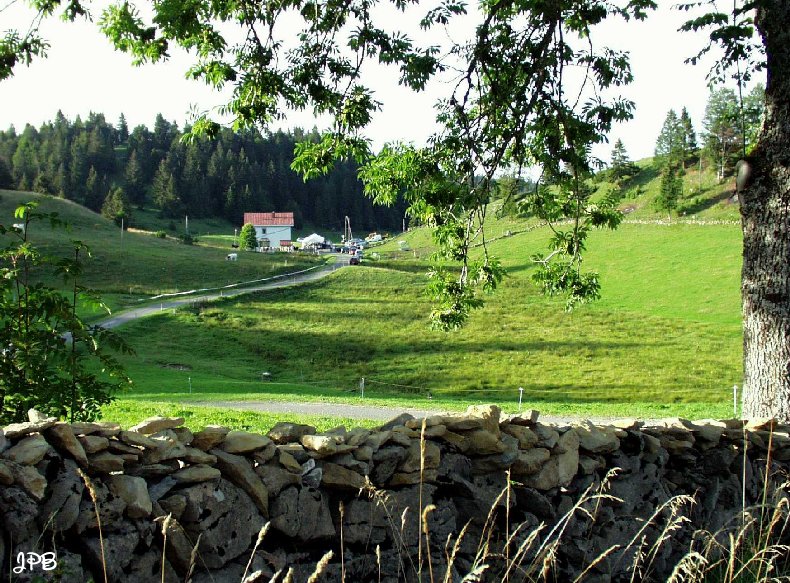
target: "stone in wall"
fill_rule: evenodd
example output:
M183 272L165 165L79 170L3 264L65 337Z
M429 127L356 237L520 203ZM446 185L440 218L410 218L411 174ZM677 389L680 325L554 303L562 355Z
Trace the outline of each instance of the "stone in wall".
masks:
M766 419L747 424L744 450L744 423L732 420L696 422L673 418L650 426L631 419L600 426L585 422L562 426L540 423L536 413L504 417L496 406L478 406L460 415L436 415L423 420L404 415L374 430L337 428L321 435L308 426L280 423L265 436L213 426L193 433L177 418L154 418L140 423L135 432L111 423L63 423L34 416L29 423L4 428L0 434L0 569L6 569L13 550L44 551L54 545L76 581L101 580L105 566L110 581L152 582L185 580L191 568L193 582L240 580L249 560L255 580L269 581L280 569L306 579L327 550L334 552L323 579L375 581L397 581L411 581L428 568L425 534L419 523L423 512L427 520L434 579L444 579L445 544L456 551L451 577L459 580L473 568L482 540L491 546L483 581L497 581L504 568L502 543L506 524L516 548L545 523L538 540L567 518L552 570L556 580L572 580L589 566L588 581L630 579L629 566L640 557L635 540L651 544L661 536L661 524L644 524L660 508L660 520L671 519L671 497L683 495L684 522L653 556L644 576L661 580L674 566L691 543L694 528L720 529L740 506L744 485L748 503L760 501L769 450L774 470L787 471L790 452L789 428ZM107 548L103 566L93 491ZM268 520L270 529L253 556L257 537ZM607 555L591 566L590 556Z

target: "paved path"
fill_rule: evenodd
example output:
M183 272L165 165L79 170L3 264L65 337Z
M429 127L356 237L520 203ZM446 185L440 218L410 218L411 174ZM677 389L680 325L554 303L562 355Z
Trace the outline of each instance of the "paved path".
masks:
M387 421L405 412L417 417L423 417L443 413L443 411L411 408L396 408L321 402L254 401L253 401L213 401L209 402L193 402L194 405L263 412L302 415L313 415L335 417L344 417L356 419L369 419Z
M334 263L308 271L300 272L290 275L276 276L263 283L249 287L227 289L163 300L156 304L152 304L120 312L97 323L104 328L115 328L133 320L166 310L173 309L194 303L208 301L271 289L286 287L320 279L347 265L349 259L339 255Z
M403 413L408 413L417 418L440 414L459 414L461 411L449 411L438 409L404 408L335 403L311 402L261 401L231 401L189 402L195 405L241 410L283 414L304 415L312 415L388 421ZM540 415L539 422L562 425L583 420L588 420L597 424L605 424L617 418L599 417L561 416ZM654 420L643 420L650 424Z

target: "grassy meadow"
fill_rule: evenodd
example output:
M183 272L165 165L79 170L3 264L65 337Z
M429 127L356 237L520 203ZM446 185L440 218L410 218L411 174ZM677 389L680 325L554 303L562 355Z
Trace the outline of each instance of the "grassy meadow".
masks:
M618 232L593 236L587 264L603 273L604 300L567 314L561 301L541 296L529 280L529 255L542 245L548 233L541 229L494 242L493 249L511 270L500 291L488 298L486 308L475 313L466 329L447 334L430 330L426 319L431 306L423 294L425 265L408 252L393 260L340 270L325 280L296 288L259 293L140 320L123 329L138 355L126 362L134 381L133 398L152 401L209 402L214 400L299 399L360 402L359 379L366 378L365 403L460 409L471 403L493 401L515 411L521 386L525 405L558 414L718 417L732 415L732 385L741 379L738 276L739 264L739 228L727 225L624 225ZM269 381L260 380L262 371L272 374Z
M603 299L568 314L561 299L543 297L531 282L531 255L544 249L550 233L531 220L489 217L490 249L508 269L509 276L463 330L446 334L429 329L427 317L431 307L423 289L432 244L428 230L414 229L375 249L378 259L366 259L362 266L343 269L318 282L212 302L138 320L118 329L137 354L123 359L134 384L104 411L105 417L130 423L149 414L182 414L193 427L217 422L261 431L275 422L274 416L210 406L224 400L302 400L457 410L473 403L496 402L507 411L516 411L521 387L524 408L534 407L546 414L656 417L677 415L694 418L733 416L732 386L741 382L740 266L741 236L738 224L727 224L737 207L721 197L726 185L712 185L697 197L698 217L708 223L672 221L650 210L657 181L646 168L639 198L623 200L623 205L636 205L618 231L592 233L585 265L601 274ZM55 209L74 226L69 236L86 240L95 251L84 280L107 296L114 307L125 307L157 293L222 285L305 268L316 259L291 255L241 254L238 263L224 261L231 236L224 225L189 223L202 232L200 245L188 246L144 232L123 234L110 222L71 203L43 197L42 210ZM0 213L6 217L17 204L36 195L4 191L0 193ZM35 238L51 250L63 247L64 235L40 226ZM300 420L323 428L342 423L360 425L359 421L304 417ZM410 251L399 251L400 240L408 241ZM358 391L361 378L365 378L364 400Z
M89 246L92 257L86 261L81 283L100 292L111 308L116 309L138 305L140 301L155 295L195 289L216 287L263 278L316 265L316 259L310 256L240 253L237 262L225 261L231 245L185 245L173 237L157 238L153 232L143 231L121 232L121 229L103 217L69 201L31 193L0 190L0 222L7 224L19 222L12 217L16 207L31 200L39 202L38 212L55 212L69 225L68 229L51 229L48 222L40 221L32 224L27 237L48 254L61 256L72 253L69 242L78 239ZM204 228L215 223L191 221L196 228Z

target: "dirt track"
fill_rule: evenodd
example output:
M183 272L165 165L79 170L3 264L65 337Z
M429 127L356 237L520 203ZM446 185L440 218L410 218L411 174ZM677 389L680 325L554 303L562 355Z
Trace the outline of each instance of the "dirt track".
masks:
M133 320L166 310L173 309L194 303L208 301L271 289L286 287L320 279L347 265L347 259L345 263L340 257L335 263L310 271L297 273L292 275L280 276L264 283L250 287L229 289L180 297L176 299L168 299L158 303L123 311L99 322L98 325L107 328L115 328Z
M397 408L335 403L313 402L256 401L213 401L209 402L191 402L195 405L241 410L274 413L301 415L315 415L331 417L342 417L354 419L367 419L383 421L388 421L403 413L408 413L418 418L439 414L447 414L448 411L439 409ZM599 424L606 424L616 418L596 417L559 416L540 415L539 420L544 423L563 425L584 420ZM654 420L642 420L652 424ZM455 410L454 414L460 413Z

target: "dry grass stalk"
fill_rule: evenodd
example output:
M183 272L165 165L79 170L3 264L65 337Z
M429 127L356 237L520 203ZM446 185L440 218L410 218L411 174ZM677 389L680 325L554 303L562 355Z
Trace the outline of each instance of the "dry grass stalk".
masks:
M420 468L419 491L419 502L418 517L421 522L418 529L418 580L422 580L422 543L423 523L422 525L423 516L422 512L423 508L423 491L426 447L425 434L427 422L426 418L422 419L420 438ZM430 555L427 560L430 564Z
M432 565L430 543L429 532L428 517L429 513L436 510L436 505L430 504L422 511L421 520L424 535L425 535L426 554L429 570L429 578L432 583L434 583L433 569Z
M377 544L375 549L376 559L378 571L378 579L379 583L381 582L381 574L382 570L381 557L381 552L380 545Z
M266 522L260 530L257 537L256 542L253 549L249 559L247 563L242 577L242 581L244 581L251 566L255 555L259 547L266 535L270 527L271 522ZM197 543L193 551L194 552L197 548ZM199 537L198 540L199 543Z
M612 545L592 561L590 563L580 575L574 579L574 583L580 583L595 566L601 562L613 552L621 548L621 545Z
M452 579L451 574L455 559L461 543L471 523L471 520L465 524L455 542L452 550L448 555L446 546L445 554L447 566L443 583L451 583ZM447 545L449 545L450 537L448 537Z
M490 566L486 564L478 566L474 568L462 579L461 583L479 583L482 579L484 573Z
M295 575L293 567L290 567L282 583L294 583L294 577Z
M703 581L707 571L708 561L702 554L692 551L687 554L676 564L667 580L667 583L695 583L699 581Z
M340 543L341 565L341 583L345 583L345 572L344 549L344 538L343 525L345 513L344 512L344 504L342 501L339 503L340 523Z
M679 495L671 498L658 506L648 520L644 521L643 525L623 549L631 549L639 540L638 550L631 565L631 582L642 581L646 576L648 569L643 567L645 558L650 556L650 565L657 555L658 551L663 543L668 540L669 534L689 520L681 514L681 510L685 504L691 505L695 504L694 498L687 495ZM662 533L647 551L643 550L647 547L647 539L646 530L652 525L658 524L661 516L667 509L671 516L666 522Z
M320 577L326 570L330 561L334 554L333 551L330 550L320 559L315 568L313 572L308 579L306 583L318 583ZM292 573L289 571L289 575Z
M169 513L164 519L162 526L163 542L162 555L161 578L162 583L164 583L165 579L165 568L167 539L167 535L169 530L171 526L172 517L172 513Z
M107 575L104 540L103 536L100 512L98 506L98 496L95 487L89 477L84 473L82 469L78 468L77 471L87 488L94 506L94 510L96 515L99 534L100 548L102 560L103 575L105 583L109 583Z
M364 492L379 506L384 510L388 524L395 540L396 545L400 551L398 555L399 559L399 572L406 573L406 566L403 560L403 552L406 548L404 534L409 508L404 508L400 520L400 530L396 526L395 520L390 509L388 493L378 489L370 482L369 477L365 476L365 485L360 489L360 493ZM411 555L407 553L407 557L414 571L416 571L416 567L413 562Z
M190 558L188 571L185 580L187 583L191 583L192 578L197 559L198 553L198 549L203 533L199 534L190 554ZM242 578L242 582L246 577L246 569ZM249 568L249 562L248 565Z
M542 523L533 529L521 544L518 549L512 560L509 561L505 575L509 577L512 571L519 569L526 576L526 572L520 567L527 553L532 547L539 535L541 531L545 529L545 523Z
M593 520L593 514L584 507L589 504L593 504L600 500L606 500L618 502L622 502L621 499L605 493L609 482L620 470L616 469L610 470L595 490L595 484L590 485L583 493L577 501L557 522L551 529L544 540L538 548L533 562L526 570L527 577L535 578L537 570L537 576L545 580L555 565L559 544L567 528L578 512Z
M509 565L510 559L510 546L511 538L509 534L510 532L510 511L511 489L511 472L509 468L506 471L506 486L507 494L506 498L505 521L505 532L508 536L504 546L505 559L505 563ZM509 579L509 570L503 579L504 583L508 583Z

